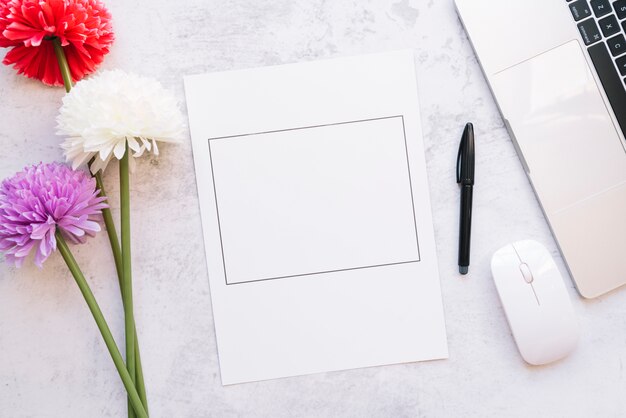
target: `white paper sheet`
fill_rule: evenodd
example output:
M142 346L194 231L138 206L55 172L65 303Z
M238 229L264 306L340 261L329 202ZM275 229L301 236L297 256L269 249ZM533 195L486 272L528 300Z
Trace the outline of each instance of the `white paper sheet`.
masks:
M444 358L448 356L419 115L413 56L411 50L371 55L185 77L185 83L222 381L229 384L335 370Z

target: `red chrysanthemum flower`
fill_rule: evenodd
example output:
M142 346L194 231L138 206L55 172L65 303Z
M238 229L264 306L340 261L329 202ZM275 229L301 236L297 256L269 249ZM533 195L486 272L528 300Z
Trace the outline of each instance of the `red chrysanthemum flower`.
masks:
M58 39L63 47L73 79L77 81L96 70L114 39L111 24L111 15L100 0L0 0L0 47L12 48L5 56L3 63L14 66L20 74L39 79L49 85L63 85L63 80L55 54L52 40Z

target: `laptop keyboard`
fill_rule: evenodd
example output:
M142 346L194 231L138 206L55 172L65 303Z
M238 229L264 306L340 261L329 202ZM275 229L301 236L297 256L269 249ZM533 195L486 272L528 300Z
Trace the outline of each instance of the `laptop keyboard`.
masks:
M626 134L626 0L567 0L571 14L576 22L580 33L601 82L623 133Z

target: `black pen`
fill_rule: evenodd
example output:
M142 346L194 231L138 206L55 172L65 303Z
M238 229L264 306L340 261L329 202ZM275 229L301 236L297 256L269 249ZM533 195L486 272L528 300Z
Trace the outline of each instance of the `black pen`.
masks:
M472 123L467 123L464 130L460 144L457 159L457 171L456 180L461 189L460 210L459 249L458 258L459 272L467 275L470 262L470 249L472 206L475 158L474 133Z

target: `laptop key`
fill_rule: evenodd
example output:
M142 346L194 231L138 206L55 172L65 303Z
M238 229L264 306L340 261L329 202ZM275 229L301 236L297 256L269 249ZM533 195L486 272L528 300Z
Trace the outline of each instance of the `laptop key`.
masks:
M611 12L611 6L609 0L591 0L591 6L596 17L599 18Z
M626 17L626 0L618 0L613 3L613 7L619 19L625 19Z
M601 29L604 36L607 37L614 35L620 31L620 27L616 17L614 15L610 15L600 20L599 23Z
M626 52L626 41L625 36L621 34L608 39L607 40L607 44L613 56L618 56Z
M616 62L618 68L620 73L622 76L626 76L626 55L617 59Z
M617 120L621 128L622 132L626 132L626 92L621 78L618 74L613 61L604 43L600 42L589 47L588 51L599 78L603 86Z
M569 4L570 10L575 20L578 21L590 16L591 14L591 10L586 0L577 0Z
M581 35L585 43L585 45L589 45L602 39L600 32L596 23L594 19L588 19L578 24L578 28Z

